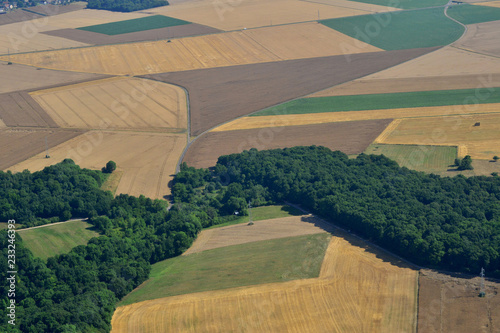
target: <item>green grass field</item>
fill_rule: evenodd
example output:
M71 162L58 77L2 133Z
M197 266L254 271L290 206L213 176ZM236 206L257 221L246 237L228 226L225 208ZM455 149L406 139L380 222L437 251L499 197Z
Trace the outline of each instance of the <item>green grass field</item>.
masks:
M118 35L122 34L161 28L190 24L190 22L161 15L154 15L154 16L115 22L83 27L77 29L93 32L109 35Z
M451 43L458 39L462 34L464 29L461 25L451 20L444 15L444 8L433 8L429 9L395 12L347 17L320 21L324 25L354 38L385 50L396 50L439 46L443 46Z
M467 25L470 24L474 24L492 21L500 20L500 8L491 7L487 6L483 6L464 4L462 4L457 6L453 6L448 9L449 16Z
M110 191L114 196L117 188L118 186L124 171L120 171L116 170L113 173L109 174L105 174L106 178L105 182L101 185L101 189L105 191Z
M389 158L396 161L400 166L419 171L430 172L443 172L450 168L457 156L457 148L446 146L402 145L378 144L372 144L365 150L365 154L384 155Z
M268 206L256 207L251 209L252 219L253 221L257 221L278 218L292 216L299 216L305 214L296 208L284 205L274 205L272 206ZM249 216L242 216L234 220L209 227L208 229L223 227L225 226L249 222Z
M476 93L476 89L463 89L459 90L446 90L396 93L382 94L375 94L340 96L305 98L291 101L287 103L259 111L251 116L263 116L281 114L297 114L329 112L350 111L375 110L402 108L457 105L469 104L468 99L475 98ZM496 103L500 103L500 89L495 88L488 97L482 100L477 100L478 104Z
M72 221L33 229L19 230L18 233L23 239L24 246L31 250L34 256L44 259L60 254L69 252L74 247L81 245L85 245L91 238L99 236L99 233L92 230L92 225L81 221Z
M121 306L147 300L183 294L276 282L318 277L326 249L331 236L326 233L262 241L225 247L170 259L154 264L149 279L145 283L125 297L117 306Z
M445 0L356 0L354 1L359 2L373 4L388 7L392 7L396 8L407 9L424 8L428 7L443 6L449 1Z

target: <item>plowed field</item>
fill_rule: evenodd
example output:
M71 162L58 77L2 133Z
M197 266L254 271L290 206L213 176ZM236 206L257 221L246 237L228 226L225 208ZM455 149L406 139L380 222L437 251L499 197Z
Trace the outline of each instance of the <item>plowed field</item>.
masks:
M20 126L25 127L58 127L54 121L36 102L27 92L17 92L15 93L0 94L0 119L2 119L6 126L12 127L16 127Z

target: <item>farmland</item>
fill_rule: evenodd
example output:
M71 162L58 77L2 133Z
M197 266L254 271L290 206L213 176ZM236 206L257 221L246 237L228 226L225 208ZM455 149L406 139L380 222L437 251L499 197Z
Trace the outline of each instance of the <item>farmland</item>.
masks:
M89 26L77 28L81 30L110 35L118 35L128 33L176 26L188 24L191 23L185 21L161 15L156 15L128 20Z
M209 167L215 165L219 156L234 153L238 153L251 148L256 148L260 150L286 147L315 145L324 146L334 150L339 150L347 154L358 154L365 150L368 146L384 129L391 122L390 118L380 120L371 120L352 122L332 123L312 125L290 126L270 128L230 131L209 132L194 142L189 149L183 159L188 165L196 167Z
M498 20L500 16L500 8L493 7L489 6L485 6L464 4L463 6L451 6L448 10L449 16L467 25Z
M482 23L469 26L469 29L465 36L454 44L455 46L483 54L500 57L500 48L496 42L500 37L500 21L494 21L492 22Z
M398 8L408 9L421 8L440 6L446 5L447 1L445 0L428 0L420 1L416 2L411 0L401 0L397 2ZM389 0L355 0L360 2L374 4L382 6L390 6L396 4Z
M100 236L97 232L92 230L92 225L82 221L71 221L63 223L36 228L25 229L17 231L22 238L25 245L33 254L34 256L45 260L50 257L60 254L69 252L73 248L79 245L85 245L90 238Z
M0 117L7 126L12 127L16 127L20 126L25 127L59 127L52 119L31 97L27 92L16 92L14 93L0 94Z
M267 284L243 288L237 288L175 296L142 302L120 307L116 310L112 320L113 332L155 332L166 331L189 332L200 331L215 332L222 327L229 331L245 330L250 331L289 331L294 330L319 332L323 331L334 332L376 331L385 332L412 332L415 326L416 292L417 273L400 263L395 262L384 254L352 237L336 231L331 240L321 267L319 278Z
M149 279L126 297L119 305L126 305L152 299L198 292L223 289L260 284L318 277L327 246L331 236L319 229L314 234L290 237L248 243L203 251L203 252L170 259L154 264Z

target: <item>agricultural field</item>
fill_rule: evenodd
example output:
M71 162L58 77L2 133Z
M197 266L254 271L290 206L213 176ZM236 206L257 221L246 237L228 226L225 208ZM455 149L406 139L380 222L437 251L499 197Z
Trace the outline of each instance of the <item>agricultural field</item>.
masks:
M91 238L100 236L98 232L94 231L92 225L82 221L70 221L68 222L60 223L53 225L43 225L45 226L18 230L17 233L22 237L24 245L32 252L34 256L45 260L50 257L68 252L73 248L79 245L85 245Z
M319 21L323 24L331 28L339 31L347 35L385 50L394 50L443 46L451 43L458 39L464 32L464 27L457 23L447 18L444 13L444 8L437 8L409 11L403 11L396 14L387 13L357 16Z
M331 236L318 228L314 234L252 242L215 249L206 250L200 253L168 259L154 264L149 279L129 294L119 303L121 306L148 300L212 290L224 289L268 283L314 278L318 277L323 259Z
M216 332L222 328L226 331L258 331L275 332L280 331L323 332L413 332L416 326L417 280L417 272L382 252L340 231L335 231L325 255L318 278L267 284L175 296L141 302L117 308L112 320L112 332L163 332L167 331L186 332ZM180 258L188 258L195 255Z
M146 17L103 24L81 27L77 29L87 31L109 35L117 35L135 32L176 26L190 24L190 22L185 21L161 15L155 15Z
M79 128L94 129L103 128L104 124L108 128L122 129L127 128L158 130L159 129L168 129L172 131L184 131L187 127L187 120L186 97L182 88L154 81L134 78L125 78L121 77L88 82L33 92L31 96L61 128Z
M82 2L78 2L76 3L72 3L64 6L46 5L41 5L34 7L29 8L29 11L18 9L8 13L0 15L0 25L12 24L18 22L31 20L35 18L40 18L43 16L49 16L61 14L74 11L80 10L86 6L86 4Z
M497 42L500 38L500 20L491 22L477 24L468 26L469 29L464 37L458 41L454 43L454 46L475 52L498 57L500 54L500 47Z
M138 196L142 194L152 199L163 198L170 193L169 184L175 172L178 160L187 142L186 134L180 134L110 131L90 131L71 140L66 141L50 149L50 159L45 159L45 151L30 158L25 155L24 160L8 169L17 172L27 169L34 171L40 170L47 166L61 161L66 158L70 158L82 167L100 170L110 159L117 163L117 171L124 171L115 194L125 193L131 195ZM44 145L42 136L40 140L40 146Z
M500 1L488 1L484 2L480 1L482 2L475 2L474 4L476 5L487 6L491 7L500 8Z
M13 93L0 94L0 118L7 127L46 127L57 128L58 126L50 116L45 112L27 92L17 92Z
M431 333L448 332L466 333L471 332L496 332L500 324L500 319L498 315L500 308L500 283L486 280L485 285L486 297L482 298L478 297L480 290L480 278L470 278L450 276L427 270L422 270L419 279L419 302L418 331ZM473 320L466 320L466 318L473 318Z
M209 0L204 1L188 2L177 5L151 9L149 12L165 15L227 31L237 30L293 23L315 21L319 19L333 18L366 14L374 11L374 5L357 4L354 2L345 8L342 3L339 6L310 2L294 0L271 0L267 1L257 0L246 1L234 3L215 3ZM383 7L379 7L381 11L389 9Z
M397 8L408 9L423 8L441 6L445 5L449 1L445 0L425 0L421 1L403 0L399 0L398 2L394 2L389 0L354 0L360 2L373 4L381 6L388 6L397 4Z
M478 114L474 115L462 115L446 117L434 117L411 119L403 119L390 131L385 133L383 138L379 137L376 143L395 144L451 145L458 146L463 146L466 151L463 155L469 155L474 159L479 159L490 160L495 155L500 155L500 151L498 143L500 139L500 133L498 129L500 125L500 114ZM480 123L480 126L475 126L476 123Z
M337 56L322 58L292 60L277 62L173 73L145 76L153 79L182 86L189 90L191 117L191 135L198 135L209 129L222 123L301 96L381 70L429 52L433 49L419 49L398 51L369 53L350 55L348 59L344 56Z
M391 122L390 118L380 120L372 120L330 123L313 125L290 126L232 131L209 132L193 142L183 159L189 166L199 167L210 167L215 165L219 156L235 153L239 153L250 148L256 148L260 150L290 147L315 145L328 147L332 150L339 150L347 154L358 154L365 150L385 128Z
M414 145L399 145L372 144L363 153L368 154L383 155L397 162L400 166L419 171L424 171L430 173L435 173L441 171L447 171L454 162L457 157L457 147L449 146L436 146Z
M458 21L462 23L467 25L480 23L499 20L500 16L500 8L488 6L473 5L465 4L458 6L450 6L448 10L448 15Z

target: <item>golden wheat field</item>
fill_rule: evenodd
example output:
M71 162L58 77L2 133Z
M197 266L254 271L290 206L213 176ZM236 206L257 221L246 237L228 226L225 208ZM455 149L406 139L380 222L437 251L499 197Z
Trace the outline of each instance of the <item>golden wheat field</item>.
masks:
M130 132L112 132L104 131L91 131L63 143L49 150L50 159L45 159L45 151L7 169L17 172L27 169L34 171L40 170L49 165L57 163L66 158L71 158L81 167L100 170L110 159L117 163L117 169L123 171L123 175L118 186L116 194L123 193L138 196L142 194L150 198L162 198L170 193L169 184L175 172L178 160L186 144L187 139L185 134L146 133Z
M169 128L173 130L187 128L187 119L186 96L182 88L167 84L145 79L119 77L88 82L33 92L31 95L60 127L71 128L99 129L104 122L111 128L133 128L152 129Z
M265 116L245 117L234 120L211 130L213 132L273 127L282 126L287 126L306 125L337 122L366 120L400 118L414 118L456 115L495 113L500 113L500 103L494 103L490 104L480 104L476 105L472 108L467 108L461 105L457 106L444 106L430 107L408 108L359 111L333 112L323 113L296 114L269 116Z
M486 2L477 2L473 4L475 5L486 6L500 8L500 1L488 1Z
M371 5L360 4L354 7L352 6L348 7L327 5L319 3L294 0L249 0L243 1L239 0L231 1L215 0L202 1L182 3L177 5L157 8L148 11L177 18L227 31L237 30L268 26L310 21L315 21L319 19L324 19L367 14L373 9Z
M415 332L416 314L417 272L399 263L395 264L391 263L386 255L349 236L334 235L326 252L319 278L267 284L183 295L142 302L117 308L112 319L112 332L126 333L179 332L392 332Z
M468 115L441 117L435 117L412 119L403 119L395 126L390 125L392 130L385 130L382 137L377 138L377 143L398 144L446 145L460 146L459 155L465 155L465 150L472 158L479 159L486 159L490 160L495 155L500 155L500 147L498 143L500 142L500 114L476 114L472 115ZM474 125L479 122L479 126Z

